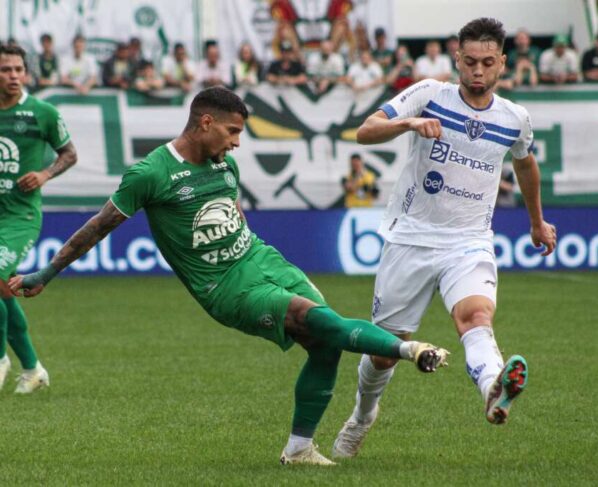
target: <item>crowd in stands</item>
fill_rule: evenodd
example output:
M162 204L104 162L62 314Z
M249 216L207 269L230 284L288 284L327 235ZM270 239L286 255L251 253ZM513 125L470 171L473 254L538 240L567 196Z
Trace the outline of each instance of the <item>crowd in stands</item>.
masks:
M170 54L161 59L157 67L152 60L143 59L140 39L132 38L126 43L117 44L111 57L100 65L86 50L86 39L78 34L73 40L70 54L59 58L55 53L52 36L44 33L40 39L40 51L30 63L29 75L31 88L43 88L53 86L69 86L84 96L95 86L112 87L125 90L132 89L145 93L153 93L165 88L174 88L186 93L199 88L220 85L232 87L255 85L263 81L280 86L304 86L319 95L339 83L345 84L357 93L383 84L397 92L424 78L433 78L442 81L454 81L458 79L455 58L459 43L453 34L442 43L438 40L429 40L422 55L414 59L405 43L390 43L384 29L380 27L374 30L371 43L366 27L360 22L352 31L347 22L334 25L329 38L314 45L302 46L292 24L288 22L280 22L274 36L272 47L274 59L268 66L259 61L248 42L239 46L237 58L231 66L222 62L219 44L213 40L205 41L202 59L196 63L189 58L187 47L182 43L175 43ZM519 30L513 40L513 48L507 51L506 69L498 84L498 89L509 90L520 86L555 85L598 81L598 35L593 46L581 55L571 45L568 37L561 34L555 36L551 47L543 51L535 45L527 31Z

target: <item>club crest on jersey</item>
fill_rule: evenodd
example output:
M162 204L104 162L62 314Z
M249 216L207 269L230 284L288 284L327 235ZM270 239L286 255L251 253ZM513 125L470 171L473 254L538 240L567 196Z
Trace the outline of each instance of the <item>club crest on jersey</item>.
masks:
M467 119L465 122L465 127L468 137L471 141L476 140L482 136L486 129L485 125L482 121L471 119Z

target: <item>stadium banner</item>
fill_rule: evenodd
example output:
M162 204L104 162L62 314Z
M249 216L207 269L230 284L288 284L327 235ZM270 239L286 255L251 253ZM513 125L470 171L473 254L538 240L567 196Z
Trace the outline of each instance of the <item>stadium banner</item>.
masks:
M232 154L238 161L242 176L243 206L248 209L326 209L341 206L343 194L341 180L348 172L350 154L357 152L362 155L368 167L378 175L381 192L379 202L385 202L407 159L409 137L371 146L362 146L355 143L356 130L366 117L391 95L380 88L357 94L345 86L337 86L321 96L315 96L309 89L277 88L264 83L256 87L237 91L250 109L250 116L241 137L241 146ZM68 89L55 88L39 92L37 96L57 106L63 115L79 154L79 164L59 178L51 180L44 188L46 208L98 208L116 188L124 171L156 147L177 136L186 122L192 97L161 98L108 89L98 89L83 97ZM598 206L598 166L595 162L598 146L598 90L587 84L574 89L542 90L535 92L513 92L509 96L529 109L534 125L537 158L541 166L543 202L548 206Z
M247 211L246 215L251 229L267 243L276 247L291 262L308 272L326 273L371 274L376 272L383 243L376 230L382 216L382 209L360 209L348 210L338 209L322 211ZM545 210L545 218L558 226L559 241L556 251L545 259L531 243L527 213L522 209L497 209L494 220L495 237L494 242L498 266L502 270L598 270L598 208L566 208ZM90 251L66 270L65 274L80 275L168 274L172 271L159 252L152 238L144 213L140 212L122 225ZM70 235L88 220L93 214L88 212L50 212L45 214L41 237L19 267L19 272L32 272L46 266Z
M29 53L40 52L40 36L44 33L50 33L53 37L56 51L58 55L70 54L72 41L76 34L81 34L87 38L87 51L95 56L98 61L103 62L111 55L117 42L126 42L132 37L138 37L141 41L144 57L158 63L163 55L171 51L175 42L184 42L192 58L199 59L200 33L200 0L180 0L169 2L161 0L104 0L100 1L90 0L8 0L9 36L15 38Z

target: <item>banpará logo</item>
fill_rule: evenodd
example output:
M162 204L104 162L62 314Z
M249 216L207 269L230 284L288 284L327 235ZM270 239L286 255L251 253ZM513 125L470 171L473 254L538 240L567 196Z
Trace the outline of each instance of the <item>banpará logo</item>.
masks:
M434 140L429 157L433 161L438 162L443 164L447 161L468 167L473 170L477 170L491 174L493 174L495 169L494 164L468 157L452 149L452 144L437 140Z
M464 122L467 135L470 140L473 141L481 137L486 130L486 126L481 120L468 119Z
M433 195L438 193L441 191L448 193L453 196L480 201L483 199L484 193L473 193L464 188L459 189L445 184L443 176L439 173L435 171L429 171L424 178L423 187L426 192Z
M228 236L238 231L242 227L243 223L235 204L231 198L218 198L204 204L200 210L196 213L193 223L193 248L197 248L200 245L205 245Z

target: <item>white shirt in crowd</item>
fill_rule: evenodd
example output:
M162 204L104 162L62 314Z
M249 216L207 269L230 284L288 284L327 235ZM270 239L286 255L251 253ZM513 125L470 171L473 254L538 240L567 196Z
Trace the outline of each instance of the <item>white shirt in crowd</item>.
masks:
M540 73L554 75L575 73L579 73L579 60L577 54L573 49L567 48L561 57L556 56L555 49L551 48L542 53L539 60L539 65Z
M173 56L166 56L161 63L161 71L162 75L170 75L174 79L178 81L183 81L185 78L185 74L194 78L195 76L195 68L193 63L190 59L185 59L181 66L177 63Z
M66 76L75 83L82 84L86 82L90 77L98 75L98 67L96 59L91 54L83 53L78 59L71 55L66 56L60 60L60 71L62 76Z
M433 60L425 54L417 58L415 65L416 76L426 78L434 78L445 75L449 77L452 73L452 65L450 57L445 54L440 54Z
M383 71L380 65L374 61L367 66L365 66L359 61L352 64L349 68L347 75L352 81L355 88L359 88L367 85L374 81L383 77Z
M207 80L213 78L219 78L226 85L231 85L231 67L220 60L214 67L210 66L207 60L203 58L200 62L198 66L198 73L197 80L201 85Z
M381 107L389 119L414 117L435 118L441 121L442 135L439 140L420 137L414 132L409 132L410 146L405 168L392 191L385 214L379 229L380 234L392 243L415 245L437 248L452 247L469 238L492 242L491 222L497 195L503 160L508 151L517 159L526 158L533 145L533 135L530 119L526 109L494 94L492 102L484 109L475 109L464 101L456 84L426 79L406 89Z
M345 70L344 61L341 55L337 53L330 54L327 59L323 59L320 52L314 52L309 56L307 64L307 71L309 75L319 78L335 78L343 76Z

